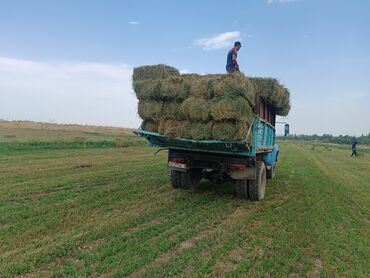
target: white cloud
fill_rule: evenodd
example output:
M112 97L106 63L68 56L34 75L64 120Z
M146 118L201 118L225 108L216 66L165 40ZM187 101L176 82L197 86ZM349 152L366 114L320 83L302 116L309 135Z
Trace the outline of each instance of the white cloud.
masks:
M233 45L234 41L239 40L240 40L241 34L239 31L234 31L232 32L227 32L216 35L212 37L206 38L197 39L194 43L194 45L202 48L205 50L215 50L224 48L229 47Z
M295 2L299 0L267 0L267 3L270 4L274 3L278 3L285 4L283 3Z
M129 21L128 24L133 25L138 25L141 23L137 21Z
M131 80L132 68L125 64L111 64L82 62L62 63L41 62L0 57L0 118L5 119L47 121L62 123L72 123L106 125L130 127L138 127L140 122L136 113L137 101L132 90Z
M184 70L180 70L180 74L189 74L190 73L188 69L182 69Z

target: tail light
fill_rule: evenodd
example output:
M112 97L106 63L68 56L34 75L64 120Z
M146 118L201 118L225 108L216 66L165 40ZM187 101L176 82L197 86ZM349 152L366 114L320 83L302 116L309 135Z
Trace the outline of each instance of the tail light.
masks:
M230 170L243 170L245 169L245 165L241 164L230 164L229 166Z
M182 159L175 158L171 159L168 163L169 168L170 167L177 168L186 169L187 167L185 159Z

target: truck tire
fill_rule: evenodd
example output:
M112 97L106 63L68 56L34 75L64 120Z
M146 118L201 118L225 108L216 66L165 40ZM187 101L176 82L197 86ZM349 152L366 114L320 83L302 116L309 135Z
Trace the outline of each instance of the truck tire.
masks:
M171 170L170 176L171 178L171 184L174 189L182 188L181 187L181 172L175 170Z
M235 180L235 185L236 193L238 197L244 199L248 199L248 180L244 179L242 180Z
M174 170L171 170L171 181L172 187L176 189L180 188L185 189L190 189L196 185L200 180L201 176L199 171L194 170L190 170L186 172L182 172Z
M275 167L277 166L273 166L269 169L266 169L266 175L267 179L273 179L275 175Z
M181 175L181 188L186 189L190 189L194 187L198 184L201 179L201 170L199 169L191 169L186 172L182 172Z
M260 161L256 161L256 179L254 180L249 180L248 183L248 189L249 197L251 201L259 201L263 199L265 194L266 182L266 168L264 162Z

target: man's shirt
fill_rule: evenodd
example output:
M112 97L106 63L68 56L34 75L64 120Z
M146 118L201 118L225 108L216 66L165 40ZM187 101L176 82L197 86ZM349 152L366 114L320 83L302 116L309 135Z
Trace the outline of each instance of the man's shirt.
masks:
M228 52L227 56L227 60L226 69L228 72L232 72L235 71L235 67L234 63L232 59L232 58L234 54L237 58L237 50L236 52L235 48L233 48Z

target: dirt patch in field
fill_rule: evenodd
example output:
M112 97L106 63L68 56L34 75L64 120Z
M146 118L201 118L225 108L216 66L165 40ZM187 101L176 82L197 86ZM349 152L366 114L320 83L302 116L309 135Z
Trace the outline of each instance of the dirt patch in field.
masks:
M311 271L307 273L307 277L311 278L315 278L320 277L321 272L323 267L323 263L321 259L317 258L318 259L315 259L313 263L313 267Z
M102 245L107 241L103 239L99 239L92 242L84 244L78 247L79 250L83 252L87 252L95 250L98 247Z

